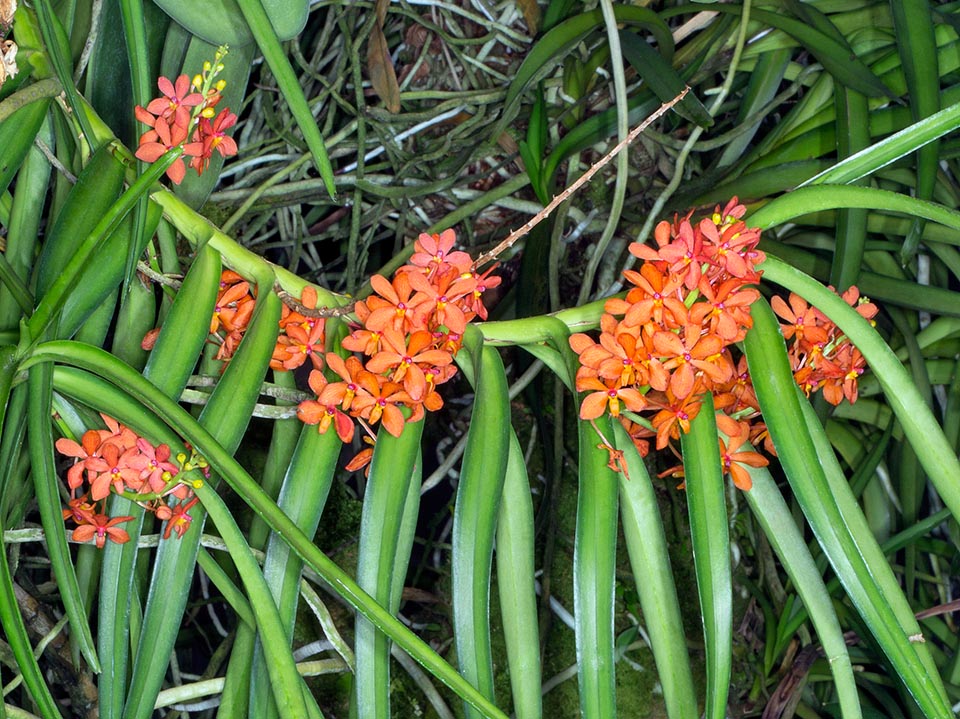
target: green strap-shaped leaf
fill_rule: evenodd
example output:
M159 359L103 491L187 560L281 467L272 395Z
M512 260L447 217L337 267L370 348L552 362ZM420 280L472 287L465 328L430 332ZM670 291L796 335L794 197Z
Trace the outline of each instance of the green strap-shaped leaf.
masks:
M906 155L907 155L955 130L960 124L960 102L925 118L837 163L832 167L803 182L803 186L821 184L843 184L866 176Z
M246 22L236 0L209 0L202 4L184 0L154 0L171 18L197 36L214 45L227 44L231 46L239 46L252 43L257 35L264 30L261 25ZM309 3L304 0L262 0L262 6L271 27L281 40L291 40L303 30L307 20ZM211 18L216 18L216 22L211 22Z
M173 427L215 467L235 492L259 514L284 541L343 598L383 631L406 652L452 690L493 719L506 719L506 715L468 683L434 651L358 586L354 580L331 560L292 522L223 446L183 408L159 391L138 373L103 350L72 341L55 341L39 344L33 348L29 357L21 363L22 370L38 362L58 362L93 371L116 386L152 412L157 419ZM117 411L117 419L137 430L137 424ZM106 410L93 397L90 405Z
M0 525L0 625L9 644L28 691L44 719L60 719L61 715L35 657L19 607L15 593L13 579L7 559L6 548L3 538L2 527ZM16 365L15 350L12 346L0 347L0 427L5 426L6 410Z
M940 72L933 20L929 0L903 0L890 4L900 57L909 95L911 113L914 120L921 120L940 111ZM938 141L934 141L917 150L915 194L919 199L932 199L939 169L940 150ZM915 255L922 235L924 221L915 219L901 251L901 260L905 264Z
M768 469L744 466L752 481L752 488L743 495L790 578L794 588L801 598L815 628L834 679L843 719L858 719L861 715L860 703L848 649L830 596L792 514ZM743 451L750 451L749 445L743 445Z
M332 483L342 445L335 432L319 433L315 427L303 425L297 417L276 421L261 484L270 496L277 496L278 505L308 536L315 533ZM263 572L277 605L288 639L292 641L298 602L302 561L292 553L284 542L270 534L269 527L257 516L247 533L249 543L256 548L267 546ZM256 648L252 640L249 651L239 649L247 629L239 630L231 655L231 666L236 662L242 667L234 670L252 676L246 691L255 716L276 717L276 709L268 690L262 648ZM278 385L293 388L296 384L293 372L274 372L274 380Z
M704 630L706 653L706 719L721 719L725 716L731 673L732 651L732 582L728 522L715 416L712 394L706 393L697 416L690 423L690 432L681 434L681 441L694 562Z
M817 418L796 387L777 319L765 301L758 301L750 308L754 323L744 343L751 375L766 423L793 491L819 542L860 615L870 629L888 660L924 713L930 717L950 717L952 713L937 669L924 645L910 642L909 637L921 632L895 576L870 531ZM829 306L823 310L832 317Z
M750 8L750 19L770 27L781 30L795 39L812 54L836 80L871 97L893 97L893 93L870 69L867 65L828 35L799 20L782 13ZM740 15L744 9L739 5L731 5L716 3L711 6L712 11L735 15ZM684 5L663 12L660 16L665 19L695 11L698 6Z
M502 360L494 347L481 347L477 341L470 352L474 365L475 398L456 498L452 536L452 554L454 635L461 675L493 701L493 664L489 622L489 597L494 537L507 462L510 421L508 387ZM466 707L467 717L481 716L473 708ZM479 331L469 333L479 337Z
M613 441L612 422L606 415L595 420L595 425L585 421L578 421L579 445L579 484L574 559L574 591L575 625L581 714L584 719L606 719L616 716L616 695L614 643L614 605L618 496L617 474L608 467L609 455L600 444Z
M558 24L542 36L527 54L508 88L503 108L503 115L493 134L494 139L514 120L522 97L527 88L547 75L565 57L568 52L592 32L603 27L602 10L596 9L570 18ZM613 8L617 22L639 25L649 30L655 37L662 53L668 62L672 59L674 46L669 27L656 13L647 8L625 5L618 5Z
M699 717L697 696L694 687L679 602L658 502L645 464L631 438L618 421L614 426L617 449L623 452L628 474L621 472L619 478L620 511L626 545L647 631L656 663L668 716L672 719L695 719Z
M33 480L48 552L62 601L70 623L72 640L76 642L92 671L99 672L100 668L82 597L67 542L61 506L59 485L54 458L54 443L51 420L53 392L52 387L53 366L45 365L32 368L29 373L28 437Z
M383 429L378 434L363 504L357 562L357 583L384 607L390 607L395 575L399 537L405 503L417 459L423 421L405 425L400 437L394 437ZM390 639L359 614L356 619L355 659L355 686L358 717L381 717L385 719L390 716ZM407 557L403 561L405 575Z
M645 39L630 31L620 30L620 40L624 57L643 79L662 103L670 102L682 92L687 85L673 67L664 59L663 55L651 46ZM708 128L714 124L713 117L691 90L676 106L677 113L704 128Z
M913 446L921 463L945 504L956 518L960 519L960 461L919 391L914 385L910 375L874 328L839 297L815 280L773 257L769 257L763 265L764 277L798 294L827 315L862 353L885 393L887 402L896 415L906 436Z
M196 529L175 542L165 542L160 545L144 612L144 636L137 653L124 716L129 719L148 718L163 681L169 656L185 606L188 588L193 576L200 531L203 525L204 512L200 505L191 510ZM276 294L266 289L260 292L251 322L237 352L229 364L201 415L199 422L216 433L218 443L229 452L235 451L249 422L276 340L281 303ZM273 670L284 669L282 665L270 667L273 681Z
M22 106L8 117L0 121L0 193L5 191L27 156L40 129L49 106L49 100L42 98Z
M285 54L280 41L261 0L236 0L250 28L256 28L255 39L285 99L297 125L300 129L318 171L331 198L336 197L332 166L327 153L324 141L296 75ZM287 1L288 6L298 6L302 3Z
M209 321L218 292L221 267L219 254L208 248L202 248L188 271L144 368L143 375L161 392L172 398L178 398L196 364L196 360L209 334ZM121 497L112 497L110 503L111 515L136 517L126 526L132 540L124 545L109 544L104 550L99 607L101 619L98 629L98 640L106 677L127 677L129 672L130 630L128 618L137 554L137 541L142 526L143 508ZM102 681L98 684L101 716L105 719L118 719L122 717L127 686L125 681Z
M62 274L70 260L80 249L84 240L90 235L120 196L123 186L125 168L110 147L104 146L92 155L77 177L77 181L71 189L46 237L37 263L36 292L41 297L49 291L58 276Z
M182 148L174 148L166 153L130 186L121 196L99 215L95 226L79 245L57 274L49 278L49 285L42 290L38 284L38 294L42 294L39 305L27 324L31 338L38 338L49 327L63 309L69 294L76 292L81 296L73 299L80 304L98 304L89 299L103 294L104 285L109 283L110 279L107 275L98 282L79 283L80 279L88 274L90 262L94 254L117 229L139 200L182 153ZM106 146L100 153L113 153L113 146ZM115 158L109 157L111 163L118 163ZM51 276L55 270L50 268ZM97 273L90 273L95 278ZM82 310L76 313L82 315Z
M496 568L502 621L513 699L514 714L519 719L539 719L542 715L540 644L535 576L534 517L532 497L522 449L515 433L511 428L502 498L500 502L496 538Z

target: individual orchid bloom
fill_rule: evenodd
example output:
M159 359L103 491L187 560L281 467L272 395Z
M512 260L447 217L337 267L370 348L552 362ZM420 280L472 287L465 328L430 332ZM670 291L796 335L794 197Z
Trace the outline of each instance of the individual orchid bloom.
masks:
M143 438L138 438L137 443L138 454L131 458L128 463L133 469L139 469L139 479L149 487L149 491L161 493L168 485L171 479L178 473L179 469L176 465L170 462L171 452L169 446L164 444L155 447Z
M690 396L700 372L712 383L720 384L729 379L733 369L721 354L724 343L717 335L712 334L700 335L699 326L687 325L682 337L674 332L659 331L653 337L654 347L663 359L664 369L673 370L670 382L670 389L675 397L680 399Z
M305 316L298 311L292 309L285 303L282 307L282 314L279 323L281 330L285 330L288 325L299 325L305 332L309 333L313 328L315 324L324 322L323 318ZM309 310L315 310L317 306L318 296L315 288L307 284L303 289L301 295L299 302L302 307Z
M424 329L411 334L407 340L395 329L388 327L384 329L382 349L367 361L365 369L376 374L388 374L391 381L403 384L404 388L414 401L419 401L427 390L423 366L444 366L452 363L453 357L447 352L433 348L432 334Z
M580 418L584 420L591 420L599 417L608 410L613 418L620 417L621 404L630 411L637 412L642 411L647 405L644 395L634 387L620 387L614 382L604 382L597 378L591 377L581 377L576 380L576 388L578 392L589 392L582 400L580 411Z
M311 373L311 378L315 378L311 388L318 387L318 401L325 406L338 406L345 412L351 411L355 397L364 391L360 384L359 379L364 370L363 366L357 358L352 356L345 361L337 353L329 352L326 356L326 365L339 376L342 381L327 383L322 385L318 377Z
M695 289L700 281L702 272L701 267L704 262L702 236L694 231L689 221L685 219L679 225L674 238L670 237L671 225L665 221L659 223L655 231L655 238L659 246L656 250L640 243L632 243L629 247L630 253L642 260L665 262L670 273L678 278L683 285L689 290Z
M171 517L167 521L163 535L164 540L169 539L172 533L176 533L178 539L183 537L190 527L193 518L188 513L191 508L199 502L199 497L194 496L190 501L185 503L181 501L173 508Z
M416 290L426 295L428 299L418 305L415 314L420 325L432 329L443 326L456 333L462 335L466 327L466 316L456 302L466 295L473 292L477 284L475 278L461 279L459 274L454 269L444 274L436 276L430 281L424 275L409 273L411 286Z
M297 410L297 417L307 425L318 425L319 433L324 434L332 425L343 443L352 443L355 426L352 420L336 405L326 405L314 400L308 400L300 403ZM321 371L314 369L310 374L308 382L312 391L319 397L329 384Z
M153 130L142 135L140 145L135 155L138 159L151 163L155 162L168 151L182 145L185 155L196 155L202 153L202 143L186 143L188 133L186 129L176 124L170 124L161 118L157 118ZM175 184L180 184L185 176L186 168L182 157L178 157L166 171L167 177Z
M678 439L680 431L689 432L690 423L698 414L702 404L699 398L702 394L702 387L698 387L687 396L682 398L675 397L669 388L663 393L646 397L650 408L661 410L651 419L651 424L656 431L656 449L660 450L667 446L670 439Z
M137 492L142 484L139 470L132 461L139 453L138 449L134 447L123 452L115 445L107 443L103 447L100 456L88 458L84 463L90 476L90 496L95 501L99 501L108 495L112 486L115 491L121 492L128 487Z
M715 287L705 280L701 280L698 288L705 301L697 302L690 308L689 321L694 324L703 325L706 330L717 335L729 344L741 341L752 326L752 319L750 315L750 305L760 297L759 290L743 286L743 281L738 278L728 278Z
M216 300L210 326L210 333L215 333L221 325L229 332L236 329L245 328L248 323L253 311L254 303L249 291L249 283L241 279L240 281L231 283L222 288Z
M96 512L97 507L96 503L90 502L88 495L85 494L79 497L75 497L69 500L67 509L62 510L63 520L71 519L78 525L85 524L89 524Z
M719 228L711 219L705 218L699 222L698 228L705 238L704 250L710 262L723 269L732 276L744 279L751 282L757 281L760 277L753 268L753 262L743 257L746 251L754 248L759 240L759 231L753 228L748 228L741 220Z
M457 369L455 365L452 364L440 367L436 366L424 369L424 378L426 390L420 401L424 408L430 411L437 411L443 407L443 400L436 388L456 375Z
M325 342L325 325L324 321L317 321L309 331L305 331L301 324L292 324L287 326L285 335L278 336L278 348L281 347L286 351L287 359L281 363L284 370L292 370L302 365L308 357L315 369L321 369L323 365L323 354Z
M758 453L754 451L738 451L748 440L750 433L750 426L746 423L739 423L723 414L717 414L718 427L727 437L726 441L722 438L718 438L722 472L729 475L737 488L747 492L752 486L752 480L748 471L744 465L756 468L764 467L769 465L769 461Z
M822 387L824 398L834 406L839 405L844 397L852 404L858 399L858 381L860 377L866 370L866 361L858 349L848 343L840 348L834 358L834 366L839 367L840 376L827 377L824 381Z
M410 265L419 268L425 268L427 277L432 278L438 274L444 273L451 267L456 269L460 273L469 272L473 261L468 253L460 251L451 252L456 240L456 235L453 229L448 229L439 234L433 234L421 233L414 244L414 252L410 259Z
M136 446L137 436L132 430L121 424L111 417L103 413L99 413L101 418L107 426L107 430L97 430L101 442L101 446L107 444L114 444L123 451Z
M640 386L649 385L655 389L664 390L669 382L669 374L656 356L652 340L652 333L643 328L637 328L637 332L619 331L615 334L603 332L600 336L600 345L610 353L610 358L600 363L599 375L605 379L616 379L622 386L635 385Z
M750 376L746 357L742 356L739 361L730 379L714 389L714 399L715 407L722 410L731 415L738 413L746 409L752 409L759 414L759 405Z
M355 312L361 326L353 330L350 335L344 338L341 343L344 349L372 357L379 349L381 340L381 332L366 328L366 323L371 313L370 309L364 301L358 301L355 306Z
M790 323L781 326L782 333L785 339L795 338L799 342L806 342L811 344L824 343L828 341L828 332L821 324L818 313L813 307L809 307L804 299L792 292L789 297L789 306L778 296L772 297L770 304L775 314Z
M420 292L415 293L409 279L410 273L398 273L392 283L380 275L373 275L370 280L372 288L378 295L367 298L367 307L371 312L364 322L366 329L382 332L388 327L404 333L419 325L414 318L414 309L430 297Z
M192 109L204 102L203 95L191 91L191 80L186 74L182 74L173 82L167 78L162 76L158 79L157 85L163 97L152 100L146 107L146 111L169 122L176 124L185 129L189 129Z
M133 516L122 516L111 519L107 516L102 514L93 514L86 518L85 523L81 524L72 532L72 540L79 542L87 542L94 538L98 549L102 549L108 539L118 544L122 544L130 540L129 534L124 530L116 526L133 519Z
M722 209L717 205L710 220L718 227L724 228L743 218L747 210L746 206L740 203L737 196L733 196Z
M677 278L660 272L651 263L645 263L639 272L627 270L622 274L636 287L627 293L626 301L629 305L622 321L628 325L640 325L652 322L664 329L671 329L686 323L687 309L679 295L681 285Z
M236 124L237 116L226 109L220 112L212 121L204 117L199 117L199 124L194 137L194 142L200 144L200 151L188 153L194 155L189 165L200 175L206 170L215 150L224 158L238 154L238 148L233 138L226 134L226 130Z
M859 314L867 320L871 322L880 309L866 297L861 297L858 287L854 285L848 288L842 295L842 299L853 308Z
M362 418L372 425L380 421L389 433L395 437L399 437L405 424L405 420L399 406L406 403L411 402L411 398L401 385L384 379L368 371L360 372L359 383L364 391L358 394L354 401L355 412Z
M68 470L67 475L68 487L72 490L79 488L82 484L85 467L84 461L95 455L100 447L102 440L99 432L95 430L89 430L81 437L81 444L63 437L54 442L57 451L66 456L81 460L74 463Z
M469 320L475 316L484 321L488 319L488 311L482 299L483 294L488 290L499 286L503 278L490 274L499 266L495 264L479 275L472 272L461 274L461 279L475 279L477 284L472 293L467 295L462 298L463 307Z

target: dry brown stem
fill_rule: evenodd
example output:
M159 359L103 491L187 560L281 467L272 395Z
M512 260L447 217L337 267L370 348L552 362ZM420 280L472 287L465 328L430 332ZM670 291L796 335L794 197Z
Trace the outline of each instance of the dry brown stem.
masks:
M626 138L616 145L569 186L553 198L549 204L518 229L514 230L510 235L492 250L482 255L474 262L473 267L477 269L496 259L519 239L527 234L537 225L549 216L555 209L595 175L599 170L605 166L620 152L638 137L643 131L685 97L690 87L685 87L681 93L668 102L662 105L628 134Z

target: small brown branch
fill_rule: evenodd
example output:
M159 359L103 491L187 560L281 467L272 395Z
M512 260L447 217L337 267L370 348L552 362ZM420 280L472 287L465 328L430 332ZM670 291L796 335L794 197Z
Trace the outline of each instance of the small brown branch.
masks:
M274 290L281 300L292 309L305 317L312 318L324 318L343 317L352 313L356 302L351 302L346 305L338 307L327 307L311 308L307 307L297 298L282 288L278 282L274 286Z
M686 86L679 95L665 103L630 132L627 137L616 145L569 186L553 198L549 204L523 225L512 233L492 250L480 256L473 264L474 270L496 259L519 239L527 234L537 225L545 219L562 203L587 182L619 153L638 137L643 131L685 97L690 88Z

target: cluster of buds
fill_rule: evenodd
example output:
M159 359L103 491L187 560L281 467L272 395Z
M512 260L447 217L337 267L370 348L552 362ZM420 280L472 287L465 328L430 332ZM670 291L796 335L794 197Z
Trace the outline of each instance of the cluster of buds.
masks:
M72 519L77 526L72 535L75 541L95 540L98 547L102 549L107 539L121 544L129 540L129 533L117 526L133 518L129 516L110 518L105 513L106 498L114 492L136 502L166 523L164 539L175 533L180 538L190 526L191 518L188 512L198 500L192 493L193 484L186 485L177 477L183 471L198 469L205 471L206 463L202 458L177 455L175 465L171 460L171 449L165 444L155 446L112 418L101 414L107 429L87 430L78 442L65 438L58 439L55 445L58 452L75 460L67 473L67 482L71 498L63 514L65 520ZM177 501L173 504L168 503L171 497Z
M852 405L858 397L858 380L866 368L865 360L860 352L828 317L791 292L788 303L778 296L771 299L771 306L775 313L787 322L781 324L783 336L788 342L788 350L797 384L809 396L813 391L821 390L829 404L838 405L845 397ZM859 294L856 286L851 286L840 296L858 313L871 323L878 311L877 306Z
M225 45L217 49L213 63L205 61L202 73L191 79L185 74L172 81L165 77L159 77L158 86L162 96L151 101L146 108L139 106L135 108L136 119L151 128L140 137L136 158L153 163L169 150L183 146L183 155L190 158L189 166L199 175L206 169L215 150L225 157L237 154L237 144L225 132L237 123L237 117L227 107L217 114L215 108L222 98L225 81L215 79L224 68L222 61L228 51ZM172 182L179 184L185 178L186 170L183 158L178 158L165 172Z
M322 433L333 427L344 442L352 441L356 419L372 439L374 425L380 421L389 433L398 437L407 421L421 420L425 410L436 411L444 405L436 388L456 375L453 359L459 349L467 323L476 317L486 320L487 312L482 300L483 292L500 284L500 278L490 275L494 267L479 275L469 254L452 250L456 237L451 229L439 235L420 234L409 263L397 270L392 282L377 274L370 279L374 294L354 306L357 320L341 347L356 354L344 359L335 352L327 352L324 363L338 378L330 382L319 368L310 372L309 385L318 398L300 403L297 414L306 424L316 424ZM365 449L347 467L357 469L367 462L373 450Z

